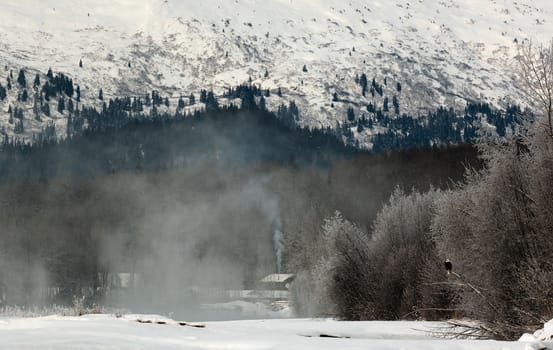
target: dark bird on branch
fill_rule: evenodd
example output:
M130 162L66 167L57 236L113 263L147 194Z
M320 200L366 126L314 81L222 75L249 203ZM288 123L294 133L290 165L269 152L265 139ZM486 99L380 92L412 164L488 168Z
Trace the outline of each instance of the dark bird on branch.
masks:
M445 264L444 264L448 275L449 274L452 272L452 264L450 260L448 259L446 259Z

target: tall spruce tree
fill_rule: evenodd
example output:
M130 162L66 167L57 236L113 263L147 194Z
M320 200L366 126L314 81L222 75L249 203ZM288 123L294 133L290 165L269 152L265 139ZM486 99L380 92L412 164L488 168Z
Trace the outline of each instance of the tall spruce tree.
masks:
M26 80L25 76L24 71L22 68L19 73L19 75L17 81L21 88L25 88L26 86Z

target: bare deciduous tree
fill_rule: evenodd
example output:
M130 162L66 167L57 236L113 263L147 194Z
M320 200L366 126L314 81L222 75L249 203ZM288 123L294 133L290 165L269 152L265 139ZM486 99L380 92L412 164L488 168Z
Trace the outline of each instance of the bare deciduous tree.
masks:
M516 78L522 86L523 93L534 103L542 109L545 117L549 135L553 138L553 43L553 39L546 45L535 45L531 42L523 43L518 46L518 54L516 57L517 66L516 73Z

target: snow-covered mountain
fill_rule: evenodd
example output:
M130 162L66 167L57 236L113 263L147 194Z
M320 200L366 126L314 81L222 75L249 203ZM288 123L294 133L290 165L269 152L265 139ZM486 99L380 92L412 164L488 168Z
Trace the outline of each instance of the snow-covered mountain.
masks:
M485 101L500 106L511 99L521 102L509 67L516 52L516 43L526 39L542 42L550 40L553 32L553 2L549 0L346 0L207 0L199 1L177 0L0 0L0 75L3 86L11 69L16 80L19 69L24 68L30 82L37 71L44 75L49 67L70 77L80 86L84 104L98 105L98 91L101 87L105 96L143 96L154 89L174 100L206 88L219 94L228 88L251 80L265 89L282 89L282 98L273 93L267 100L268 109L275 109L280 103L295 100L302 113L302 124L312 126L333 126L345 119L347 108L352 107L359 113L370 103L381 107L384 97L396 96L403 112L417 115L442 105L462 108L467 100ZM8 134L13 134L14 125L7 122L9 104L17 105L15 92L8 92L8 98L0 103L0 124ZM383 96L367 93L365 97L355 78L364 74L384 87ZM66 116L53 111L51 117L39 121L30 119L25 129L32 133L51 120L63 131ZM335 92L340 102L331 103ZM23 108L32 109L30 101Z

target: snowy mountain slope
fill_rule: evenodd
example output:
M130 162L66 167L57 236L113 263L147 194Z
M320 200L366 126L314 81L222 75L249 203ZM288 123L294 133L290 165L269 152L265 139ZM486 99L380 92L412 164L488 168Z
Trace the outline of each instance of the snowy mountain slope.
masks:
M7 75L9 70L27 69L29 81L37 70L44 74L48 68L67 74L80 86L85 104L98 104L97 91L102 88L106 97L126 95L143 95L155 88L174 99L209 88L220 94L226 88L246 82L250 78L264 89L282 88L283 98L273 95L266 101L270 109L288 100L295 100L300 107L303 124L313 126L332 126L345 119L347 107L363 112L368 102L381 107L384 97L398 96L402 111L416 115L441 105L463 108L465 100L481 100L500 105L510 99L521 102L509 70L516 43L528 38L542 42L548 40L553 32L553 2L546 0L441 0L340 1L336 0L205 0L200 2L169 0L95 0L83 2L68 0L1 0L0 5L0 65ZM383 96L362 95L354 76L363 74L385 87ZM13 93L0 107L6 113L9 104L15 104ZM54 113L55 123L63 128L64 116ZM334 91L341 101L331 106ZM45 120L33 124L32 130L38 130ZM4 114L0 119L3 126L8 117Z

